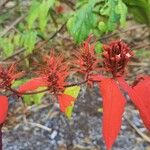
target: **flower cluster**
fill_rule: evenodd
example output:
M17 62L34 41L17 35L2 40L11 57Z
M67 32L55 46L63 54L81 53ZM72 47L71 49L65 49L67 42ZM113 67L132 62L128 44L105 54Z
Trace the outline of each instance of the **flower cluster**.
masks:
M44 81L46 86L49 88L50 92L55 93L55 94L64 90L64 86L67 84L65 80L66 80L69 74L69 68L68 64L65 60L62 55L55 56L54 53L53 49L50 55L51 56L45 56L44 58L45 64L41 66L41 70L38 73L39 76L43 78L43 82Z
M16 79L22 76L23 74L23 72L21 72L17 73L16 70L16 65L14 64L13 63L10 67L6 68L4 68L4 67L0 65L0 89L9 90L11 89L11 86L15 80ZM6 118L8 109L8 100L7 96L0 95L0 106L3 106L1 107L0 108L0 125L2 125Z
M0 65L0 88L3 89L7 88L11 86L14 80L22 76L23 74L23 72L16 73L16 64L12 64L14 65L9 66L11 67L5 68Z
M78 50L80 51L76 51L74 54L74 55L76 58L77 59L72 62L77 65L77 68L75 70L85 75L86 78L90 73L93 73L91 72L95 71L98 69L97 65L99 61L97 59L95 54L94 43L92 46L90 43L92 37L90 36L83 44L83 46Z
M128 46L128 45L124 43L124 42L120 40L115 40L117 41L113 41L108 45L104 45L103 48L104 49L103 56L104 68L105 66L106 71L111 72L114 77L123 75L125 70L125 68L131 56L133 56L133 52L131 50Z

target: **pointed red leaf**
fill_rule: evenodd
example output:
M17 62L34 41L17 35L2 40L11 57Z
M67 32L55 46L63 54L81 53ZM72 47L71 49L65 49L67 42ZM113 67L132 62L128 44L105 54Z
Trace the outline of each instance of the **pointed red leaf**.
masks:
M149 77L145 78L146 79L140 82L133 88L132 88L128 85L124 79L125 78L119 77L121 78L118 78L119 83L124 90L127 91L132 101L135 105L139 111L140 113L141 118L142 118L144 123L146 127L150 130L150 79Z
M24 92L36 90L38 88L44 86L46 86L46 84L43 78L41 77L42 78L38 77L40 78L35 78L28 81L21 85L18 90L20 92Z
M143 79L134 87L133 88L136 93L140 99L144 104L145 108L144 108L146 113L148 114L148 121L146 116L145 118L145 114L141 111L140 110L140 114L146 127L150 130L150 77L143 77Z
M111 149L112 146L116 139L121 127L122 120L122 116L123 114L126 101L119 88L118 87L118 86L113 79L104 79L100 84L100 91L102 95L103 99L103 134L107 149Z
M67 107L72 105L72 102L74 102L75 98L69 95L63 94L62 94L58 96L58 100L60 107L61 111L64 112L65 112L65 111Z
M7 115L8 109L8 98L5 96L0 96L0 124L2 124L5 120Z

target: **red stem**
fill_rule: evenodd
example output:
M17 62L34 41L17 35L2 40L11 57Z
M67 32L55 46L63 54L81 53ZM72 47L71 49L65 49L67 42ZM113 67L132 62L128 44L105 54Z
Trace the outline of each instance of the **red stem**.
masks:
M9 90L18 95L30 95L37 94L49 91L49 88L47 88L43 90L32 92L20 92L16 90L11 88L12 87L8 87L7 91L8 90ZM77 86L84 84L87 82L89 81L87 80L95 82L101 82L97 80L93 80L87 79L86 80L76 83L69 84L64 86L64 87L68 87Z

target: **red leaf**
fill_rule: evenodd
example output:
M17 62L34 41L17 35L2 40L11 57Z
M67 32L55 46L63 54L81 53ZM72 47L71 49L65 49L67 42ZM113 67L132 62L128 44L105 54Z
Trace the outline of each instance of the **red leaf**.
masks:
M20 92L32 91L40 87L45 86L46 86L46 82L45 84L44 79L39 77L40 78L35 78L28 81L21 85L18 90Z
M110 79L104 79L100 84L100 91L102 95L103 99L103 134L107 149L111 149L112 146L116 139L121 127L122 120L122 116L123 114L126 101L120 90L114 80L109 78Z
M61 111L64 112L65 112L66 109L69 105L70 107L73 101L74 103L75 98L69 95L63 94L62 94L58 96L58 100L60 107Z
M121 78L118 78L118 80L122 88L126 91L127 91L131 99L139 111L140 113L141 118L142 118L144 123L146 127L150 130L150 78L148 77L144 79L144 80L140 82L133 88L130 87L123 78L119 77Z
M143 103L145 107L146 108L144 108L147 115L145 117L145 115L140 109L140 114L146 127L150 130L150 77L143 77L143 79L134 87L133 88L136 93L140 99ZM148 114L148 118L146 117Z
M8 109L8 98L5 96L0 96L0 124L2 124L5 120L7 115Z

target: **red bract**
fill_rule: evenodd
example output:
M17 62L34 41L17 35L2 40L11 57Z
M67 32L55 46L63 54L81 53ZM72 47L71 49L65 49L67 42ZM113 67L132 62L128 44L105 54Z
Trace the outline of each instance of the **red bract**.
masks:
M23 74L23 72L21 72L17 73L16 70L16 66L14 63L13 65L9 66L11 67L5 68L0 65L0 88L3 88L4 89L11 86L14 80L22 76Z
M73 101L74 103L75 98L69 95L64 94L60 94L59 96L58 94L58 100L60 107L61 111L64 112L65 112L66 109L69 105L70 107Z
M104 45L103 48L104 49L103 56L104 68L105 66L106 71L111 72L114 77L118 76L122 76L124 74L125 70L125 68L131 56L133 56L133 52L131 50L128 46L128 45L123 42L124 41L118 40L117 41L113 41L108 45Z
M140 113L141 116L145 125L149 130L150 132L150 77L148 76L145 77L141 78L140 79L139 83L135 86L134 85L133 90L136 92L137 96L141 99L139 100L142 101L144 106L144 113L141 106L140 105L138 106Z
M116 138L120 130L121 125L122 121L122 114L123 114L126 101L117 85L113 79L109 78L105 79L104 78L100 84L100 92L102 93L103 101L103 133L105 142L107 146L107 149L110 149Z
M138 83L137 85L136 85L132 88L127 84L123 78L118 78L118 80L122 88L127 92L128 92L129 95L132 101L138 109L140 113L142 119L146 127L150 130L150 77L143 77Z
M30 80L19 87L18 92L22 93L28 91L32 91L40 87L42 87L46 86L46 83L44 82L42 77L38 77L40 78L35 78Z
M7 115L8 107L8 98L5 96L0 96L0 126L5 120Z
M73 62L76 66L77 64L77 68L74 70L77 71L85 75L89 75L92 72L97 70L99 68L97 67L98 61L96 57L94 49L94 45L92 45L91 46L90 41L92 37L90 36L84 43L82 47L78 50L80 51L76 51L74 54L74 55L76 58L77 59Z

